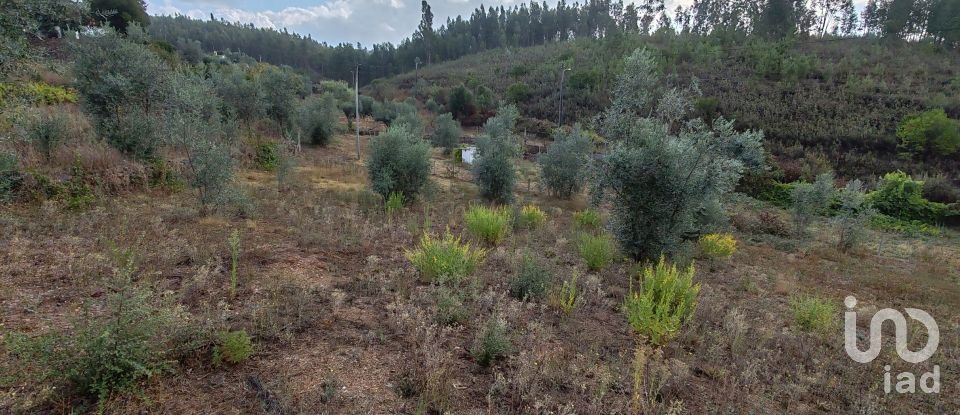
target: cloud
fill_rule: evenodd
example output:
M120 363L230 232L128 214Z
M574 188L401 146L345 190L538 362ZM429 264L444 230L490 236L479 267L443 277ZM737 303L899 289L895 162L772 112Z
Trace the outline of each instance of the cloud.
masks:
M172 4L168 1L159 6L151 7L151 14L168 15L180 14L199 19L206 19L211 13L216 17L232 22L251 23L258 27L278 29L294 26L298 26L323 20L336 19L347 20L354 13L347 0L337 0L317 6L309 7L288 7L278 11L269 10L255 11L232 7L218 7L211 9L205 9L193 8L185 10Z

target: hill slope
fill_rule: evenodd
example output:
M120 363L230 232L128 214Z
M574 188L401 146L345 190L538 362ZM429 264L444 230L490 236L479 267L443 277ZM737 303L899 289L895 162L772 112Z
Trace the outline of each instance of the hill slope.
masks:
M371 87L372 93L384 96L420 94L431 90L439 101L446 90L461 83L486 85L500 97L516 99L523 115L556 122L560 67L570 67L565 85L565 122L586 121L608 104L607 96L622 65L622 57L638 46L657 50L661 57L661 68L675 86L686 85L695 77L704 97L697 102L695 113L708 118L717 115L736 119L739 127L764 130L771 151L784 160L807 159L799 169L829 163L844 176L871 176L897 168L918 173L956 171L956 159L934 159L906 162L896 158L896 128L903 116L941 106L954 118L960 118L960 54L920 44L885 45L871 39L830 39L801 42L778 42L754 41L738 46L722 46L703 38L681 36L615 37L599 40L589 39L527 48L497 49L421 69L418 74L410 73L387 79ZM508 93L511 88L528 91L530 95ZM414 89L417 75L427 82Z

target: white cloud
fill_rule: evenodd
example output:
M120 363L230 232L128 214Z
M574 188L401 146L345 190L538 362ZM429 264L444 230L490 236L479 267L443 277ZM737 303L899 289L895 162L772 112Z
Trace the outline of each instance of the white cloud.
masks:
M286 27L306 24L326 19L337 19L348 20L353 11L346 0L338 0L321 5L312 7L288 7L279 11L268 10L262 11L250 11L238 8L222 7L211 10L203 10L197 9L183 10L167 2L163 5L151 7L151 14L169 15L180 14L197 19L207 19L211 13L217 18L221 18L227 21L236 22L251 23L258 27L280 29Z

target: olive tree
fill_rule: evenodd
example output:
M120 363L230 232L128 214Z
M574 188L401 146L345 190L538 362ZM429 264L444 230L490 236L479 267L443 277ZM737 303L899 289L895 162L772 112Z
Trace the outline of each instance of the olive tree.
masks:
M393 126L371 140L369 154L367 162L368 175L373 191L379 194L385 199L392 193L401 193L405 200L413 200L420 192L429 179L431 166L430 161L430 145L403 126Z
M451 113L445 113L436 118L436 125L431 138L433 145L443 149L444 154L450 154L459 143L461 132L460 124L455 120Z
M496 116L488 119L484 126L484 131L477 142L477 158L474 163L473 168L474 180L478 186L482 197L490 201L501 203L509 203L513 198L513 190L516 180L516 170L514 162L520 152L513 134L513 129L519 114L515 106L507 105L498 109Z
M581 190L586 182L588 168L593 147L591 140L578 124L573 130L567 131L560 129L553 131L554 141L538 159L543 183L554 196L564 199L568 199Z

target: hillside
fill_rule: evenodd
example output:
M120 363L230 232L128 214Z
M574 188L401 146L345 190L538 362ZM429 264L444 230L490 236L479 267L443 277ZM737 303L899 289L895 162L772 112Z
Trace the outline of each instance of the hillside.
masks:
M918 173L948 173L959 180L956 157L906 161L897 158L896 127L905 116L941 106L951 117L960 119L960 53L921 44L887 45L873 39L836 39L784 42L749 41L737 46L721 46L706 38L675 36L626 36L614 39L573 41L542 46L498 49L431 66L378 82L366 90L373 94L388 97L418 94L425 99L433 93L439 101L455 85L474 82L491 88L502 99L511 99L510 87L526 91L517 102L524 116L557 122L560 68L569 67L564 97L565 123L586 122L608 103L608 92L622 67L622 57L637 47L647 47L660 53L660 68L669 77L671 86L685 86L696 77L703 96L696 104L696 114L709 118L719 115L736 119L738 128L763 129L769 148L775 156L808 164L827 163L843 176L866 178L897 169ZM424 81L416 88L417 75Z

